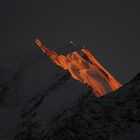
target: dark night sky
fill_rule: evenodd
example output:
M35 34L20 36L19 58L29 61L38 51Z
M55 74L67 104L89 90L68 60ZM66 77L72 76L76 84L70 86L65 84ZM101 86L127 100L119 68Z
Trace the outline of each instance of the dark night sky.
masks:
M123 83L129 80L139 72L140 72L140 54L139 56L140 48L140 13L139 4L134 1L129 2L127 1L104 1L92 1L94 0L86 1L76 1L46 0L42 1L30 0L26 1L14 0L1 0L0 7L0 17L1 15L0 26L1 30L0 61L1 61L9 55L13 53L17 49L23 49L23 47L31 47L35 46L34 41L35 38L39 38L47 44L49 48L56 50L68 41L71 40L75 41L78 44L85 44L91 51L95 56L105 67Z

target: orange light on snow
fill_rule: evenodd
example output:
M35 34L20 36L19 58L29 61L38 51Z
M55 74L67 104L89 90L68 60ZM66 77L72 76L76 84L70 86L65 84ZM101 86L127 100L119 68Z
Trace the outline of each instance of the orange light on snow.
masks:
M108 93L116 90L121 87L121 84L104 68L87 49L84 48L78 51L75 51L70 53L65 56L66 55L59 55L55 52L44 46L39 39L36 39L35 41L37 45L41 48L44 53L48 55L55 64L61 67L65 70L69 71L72 77L76 80L80 81L80 82L89 86L92 88L95 95L99 97L104 95Z

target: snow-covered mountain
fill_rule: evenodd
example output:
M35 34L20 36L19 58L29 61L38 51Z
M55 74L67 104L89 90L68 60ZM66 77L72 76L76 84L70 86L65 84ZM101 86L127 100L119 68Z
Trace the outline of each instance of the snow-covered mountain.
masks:
M99 97L104 95L108 93L116 90L121 87L121 84L111 74L102 66L92 54L89 50L84 47L81 49L70 52L69 53L64 55L62 54L56 54L58 53L44 46L42 42L38 39L35 40L35 41L39 48L41 48L44 54L47 54L53 62L57 65L70 73L73 79L80 81L80 82L89 86L92 88L94 94ZM72 42L70 42L70 48L76 48L75 44Z
M116 133L116 139L124 139L129 137L133 140L131 136L135 136L138 137L139 127L139 116L138 118L139 110L139 97L138 93L140 92L140 77L139 75L127 84L115 92L97 99L92 92L91 88L73 79L68 72L62 70L51 62L46 56L41 54L38 48L31 49L23 49L10 56L0 64L0 140L50 140L57 139L64 140L81 139L85 140L92 139L106 139L107 137L114 140L114 136ZM127 135L130 131L134 132L128 135ZM129 129L126 127L129 123Z

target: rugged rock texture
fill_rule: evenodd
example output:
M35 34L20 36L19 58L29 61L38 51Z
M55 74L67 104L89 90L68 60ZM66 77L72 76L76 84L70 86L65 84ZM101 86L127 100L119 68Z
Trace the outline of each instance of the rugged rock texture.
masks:
M53 120L52 121L52 125L47 134L46 137L47 140L139 140L140 138L140 74L138 74L133 80L124 86L122 88L115 92L100 98L95 99L92 95L89 96L83 99L76 108L70 109L59 116Z

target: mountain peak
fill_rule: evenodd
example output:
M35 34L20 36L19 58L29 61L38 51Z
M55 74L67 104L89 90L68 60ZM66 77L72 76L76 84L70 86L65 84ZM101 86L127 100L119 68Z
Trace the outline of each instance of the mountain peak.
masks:
M36 44L43 50L43 52L47 54L55 64L59 66L65 70L69 71L69 72L74 79L80 81L80 82L89 86L93 89L93 91L96 95L97 96L101 96L113 91L116 90L121 87L121 84L104 68L87 49L83 48L79 50L79 48L77 51L73 51L65 55L59 55L55 52L46 47L38 40L36 40ZM73 44L73 42L69 42L71 43L72 46Z

